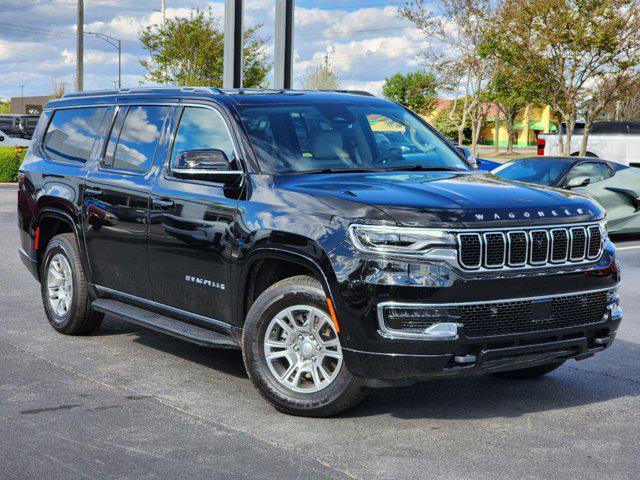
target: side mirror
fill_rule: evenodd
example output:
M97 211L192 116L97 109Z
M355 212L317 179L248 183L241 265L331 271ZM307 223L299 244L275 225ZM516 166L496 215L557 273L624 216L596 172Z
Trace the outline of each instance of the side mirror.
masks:
M474 170L478 170L478 164L476 159L472 154L471 150L468 148L460 146L455 146L456 150L464 157Z
M588 177L584 176L581 176L573 178L566 182L564 188L569 189L571 189L579 187L585 187L591 183L591 179Z
M207 180L219 182L230 183L236 180L242 176L243 172L235 167L235 162L230 161L224 151L216 149L199 149L197 150L190 150L181 152L177 157L174 165L171 170L172 174L177 178Z

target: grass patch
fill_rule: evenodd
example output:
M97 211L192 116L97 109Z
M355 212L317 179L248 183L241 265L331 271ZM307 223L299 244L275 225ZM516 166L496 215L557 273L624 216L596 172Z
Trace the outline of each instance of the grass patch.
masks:
M10 146L0 147L0 183L18 182L18 171L26 153L26 149L16 149L16 147Z

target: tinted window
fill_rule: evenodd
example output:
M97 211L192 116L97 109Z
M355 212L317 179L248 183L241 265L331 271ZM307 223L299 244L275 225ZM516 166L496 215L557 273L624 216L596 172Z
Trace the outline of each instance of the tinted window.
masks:
M554 186L569 166L570 161L555 159L548 160L535 158L536 159L529 159L515 160L493 170L494 174L506 179L541 185Z
M112 166L118 139L121 132L123 123L128 111L128 107L120 107L116 113L116 117L113 123L107 145L103 162L104 165Z
M156 148L169 107L155 106L131 106L125 113L123 109L120 109L114 123L106 149L105 164L111 166L116 169L137 172L146 172L153 161Z
M89 158L102 121L106 112L106 108L85 108L56 110L46 132L42 147L51 159L65 162L86 162Z
M240 107L242 120L248 132L254 149L264 171L271 173L286 173L325 170L339 171L358 170L380 170L413 168L466 170L470 167L441 139L408 111L400 106L385 103L343 102L328 101L324 103L305 104L297 103L259 106L251 105Z
M179 166L175 164L177 156L182 152L187 150L208 149L215 149L224 151L227 156L230 160L234 158L234 152L232 140L229 134L224 120L218 112L210 109L193 107L186 107L183 112L175 139L171 159L171 166Z
M592 125L590 133L595 135L604 134L627 134L628 132L627 124L623 122L596 122Z
M605 180L612 176L612 172L606 164L591 162L587 162L585 163L581 163L575 166L570 170L565 178L565 183L575 178L582 177L590 178L590 183L593 183Z

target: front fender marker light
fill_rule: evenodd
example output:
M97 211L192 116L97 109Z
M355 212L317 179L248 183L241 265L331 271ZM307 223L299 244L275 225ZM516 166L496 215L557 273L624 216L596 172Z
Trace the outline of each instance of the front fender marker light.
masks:
M34 248L37 252L39 245L40 227L37 227L35 231L34 246Z
M334 309L333 304L330 298L327 298L326 300L331 319L332 319L336 333L340 333L340 330L336 314Z

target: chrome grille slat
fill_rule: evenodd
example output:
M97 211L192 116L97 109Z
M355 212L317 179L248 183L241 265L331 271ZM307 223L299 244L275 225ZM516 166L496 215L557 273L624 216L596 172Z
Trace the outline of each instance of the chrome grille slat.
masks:
M501 232L491 232L489 233L484 233L483 237L484 251L484 265L488 268L500 268L504 266L506 261L506 236Z
M556 229L551 229L551 257L550 261L553 263L559 263L566 262L569 254L569 235L567 229Z
M507 270L525 268L567 265L590 262L599 258L602 254L604 235L600 225L568 225L541 227L526 227L512 230L490 229L475 231L461 231L457 232L458 246L458 260L461 267L467 270Z
M529 263L532 265L543 265L547 263L549 258L549 232L545 230L531 230L529 234L530 249L529 254Z
M569 230L571 247L570 250L570 260L573 262L578 261L582 261L586 256L587 241L586 234L586 229L583 227L574 227Z

